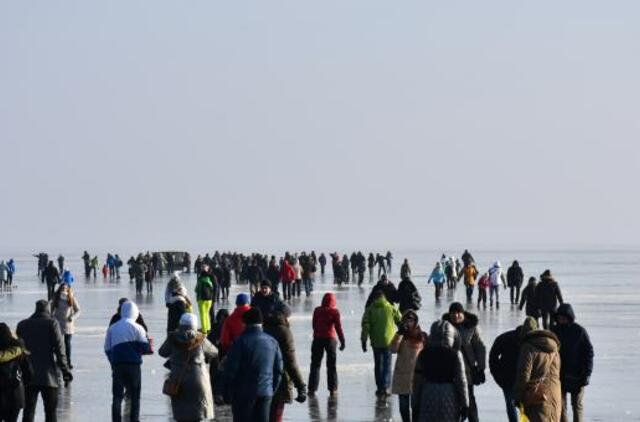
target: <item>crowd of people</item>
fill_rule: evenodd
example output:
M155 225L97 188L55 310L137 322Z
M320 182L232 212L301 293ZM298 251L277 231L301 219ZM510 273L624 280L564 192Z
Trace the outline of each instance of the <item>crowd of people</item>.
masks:
M331 398L338 396L337 355L347 347L336 294L326 292L312 314L313 337L308 380L303 378L296 358L296 347L290 324L292 298L313 293L315 272L323 273L331 261L335 284L362 283L366 272L379 278L366 300L361 319L360 343L363 353L372 350L377 400L384 401L397 394L402 421L479 421L475 389L486 383L486 366L503 393L508 421L515 422L524 414L529 421L567 421L570 407L574 422L583 420L583 396L593 369L593 348L586 330L578 324L572 306L565 302L550 270L529 279L523 290L524 271L516 260L505 272L497 261L481 274L471 254L465 250L460 259L442 256L427 279L434 284L436 301L441 301L443 288L455 290L460 280L464 282L467 306L453 301L445 314L423 331L417 316L423 302L406 259L400 267L400 282L396 288L390 277L393 256L389 254L318 255L313 251L279 257L259 254L219 253L197 257L192 266L197 278L194 301L181 278L181 271L190 271L192 264L188 254L143 253L128 260L130 280L136 284L136 294L142 294L144 282L151 294L155 276L171 270L164 297L167 311L166 338L156 352L165 359L168 372L162 391L170 398L174 420L187 422L213 419L215 406L230 405L234 421L282 421L286 403L304 402L319 390L321 365L326 354L327 389ZM43 254L38 254L38 273L47 284L48 298L36 302L34 315L20 322L14 334L5 323L0 323L0 421L16 421L23 407L23 421L30 422L34 417L38 394L43 398L46 421L56 421L58 389L72 381L71 343L81 308L73 292L74 277L59 258L57 267ZM121 298L108 326L103 347L112 370L112 421L122 421L122 402L126 396L131 404L126 420L139 421L143 356L155 353L146 323L133 299ZM478 285L477 310L486 309L487 291L490 307L499 307L499 290L510 288L510 303L527 313L523 324L498 336L487 354L478 316L468 311ZM213 304L228 302L232 273L237 283L248 285L247 292L236 295L233 312ZM117 254L107 255L107 276L118 280L123 263ZM91 256L85 251L82 258L86 277L96 276Z

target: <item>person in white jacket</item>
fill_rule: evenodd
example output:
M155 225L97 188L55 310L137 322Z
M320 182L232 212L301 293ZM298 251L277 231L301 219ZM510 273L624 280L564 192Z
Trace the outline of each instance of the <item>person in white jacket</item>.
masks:
M494 293L495 297L496 308L499 308L499 288L501 281L505 290L507 287L505 275L498 260L493 265L488 272L490 280L490 307L493 307Z

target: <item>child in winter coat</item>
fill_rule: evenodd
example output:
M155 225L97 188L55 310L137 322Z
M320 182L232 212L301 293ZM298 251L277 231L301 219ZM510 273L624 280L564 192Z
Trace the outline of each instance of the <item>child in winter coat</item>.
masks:
M490 278L488 273L484 273L478 282L478 309L480 306L481 301L485 310L486 309L487 297L487 292L489 288L490 284Z

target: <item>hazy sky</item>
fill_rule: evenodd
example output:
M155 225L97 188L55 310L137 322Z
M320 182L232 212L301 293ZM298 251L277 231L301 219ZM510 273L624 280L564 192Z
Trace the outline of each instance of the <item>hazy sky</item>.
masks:
M333 246L556 245L638 245L640 202L637 184L640 167L640 3L636 1L371 1L79 1L5 1L0 3L0 153L3 190L0 243L4 247L43 247L125 246L130 248L195 247Z

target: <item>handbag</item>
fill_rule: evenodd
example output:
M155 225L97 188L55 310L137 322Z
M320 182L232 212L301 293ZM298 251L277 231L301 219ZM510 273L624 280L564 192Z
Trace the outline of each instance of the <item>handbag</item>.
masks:
M191 351L189 351L186 358L184 367L179 375L177 380L175 380L170 377L165 380L163 386L162 393L166 395L171 397L175 397L179 395L183 379L186 372L191 355Z
M542 377L536 381L532 381L528 382L524 393L523 400L523 404L528 407L529 406L542 405L547 399L547 388L543 382L547 377L551 362L555 355L556 354L552 354L550 359L548 360L546 368L544 373Z

